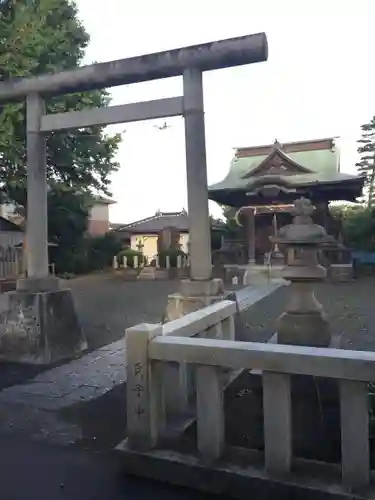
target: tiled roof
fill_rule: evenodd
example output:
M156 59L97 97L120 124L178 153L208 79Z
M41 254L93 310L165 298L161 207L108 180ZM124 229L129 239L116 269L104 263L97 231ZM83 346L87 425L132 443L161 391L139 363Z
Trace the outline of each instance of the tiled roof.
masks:
M334 146L324 149L317 149L287 152L283 148L283 146L277 144L279 150L287 157L294 162L308 169L315 175L311 175L310 178L315 177L315 181L323 180L324 183L328 178L331 180L341 180L339 174L339 152ZM267 150L266 154L257 155L253 155L251 150L256 148L244 149L245 155L238 154L238 151L232 160L228 174L224 180L216 184L209 187L209 191L216 189L235 188L239 188L246 185L249 181L249 177L254 170L272 154L273 150L271 145L257 148ZM249 156L245 156L247 151L249 151Z
M0 216L0 231L22 232L23 232L23 230L20 225L12 221L7 218Z
M117 231L142 234L151 233L157 233L168 227L172 227L177 229L182 232L189 232L189 221L187 213L184 211L180 212L156 212L156 214L150 217L124 225L114 224L111 225L113 230Z
M356 196L360 196L361 187L364 180L358 176L340 173L340 164L339 153L332 138L316 141L308 141L297 143L290 143L282 145L277 142L272 145L237 149L235 156L232 160L228 174L222 181L210 186L208 190L210 199L225 204L226 193L252 193L259 185L272 183L276 185L281 184L291 188L327 185L348 186L352 185ZM288 171L286 176L279 172L275 174L268 172L264 175L259 175L259 168L271 161L276 154L283 158L288 165L300 167L300 172L294 167L293 176Z
M109 198L105 198L101 196L98 196L94 198L93 202L97 204L108 205L114 204L117 202Z

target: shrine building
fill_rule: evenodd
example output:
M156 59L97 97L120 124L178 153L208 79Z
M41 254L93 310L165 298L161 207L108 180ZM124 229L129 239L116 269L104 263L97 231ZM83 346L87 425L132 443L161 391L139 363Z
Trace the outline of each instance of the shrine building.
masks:
M328 233L337 238L339 230L329 211L329 202L338 200L354 202L363 194L364 176L352 175L340 172L340 156L334 138L285 143L281 144L277 141L270 145L250 147L241 147L236 149L227 175L224 180L209 187L209 198L224 206L237 208L236 219L243 232L246 262L263 262L264 255L272 250L270 238L280 226L291 223L292 219L290 211L296 198L308 197L316 207L314 221L324 226Z

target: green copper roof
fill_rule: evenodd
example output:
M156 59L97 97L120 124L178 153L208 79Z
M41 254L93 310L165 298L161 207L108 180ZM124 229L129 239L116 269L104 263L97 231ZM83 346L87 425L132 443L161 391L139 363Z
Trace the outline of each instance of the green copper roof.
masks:
M338 179L339 165L339 156L336 150L320 150L296 152L286 154L290 159L302 166L316 173L316 180L319 181L321 177L334 179ZM210 188L223 189L237 186L239 181L241 181L243 176L249 173L261 164L269 155L261 155L263 156L242 157L238 158L234 157L231 163L229 172L225 179L218 184L210 186ZM244 179L245 183L242 182L238 185L247 185L250 179ZM297 177L301 180L307 175L312 174L305 174L301 176L292 176ZM288 181L292 180L290 175ZM231 185L233 181L235 185Z
M293 186L305 186L323 183L337 183L337 182L350 180L356 177L350 174L330 172L326 172L281 176L267 176L267 184L272 183L278 183L278 181L284 180L286 184ZM219 183L209 187L209 191L232 189L230 190L241 189L249 190L254 186L264 183L265 177L235 178L228 177Z
M256 156L235 156L231 163L229 171L224 180L209 187L209 198L220 203L228 204L233 206L258 199L264 186L279 186L286 193L296 193L301 190L332 189L340 188L347 191L342 195L349 199L360 197L364 179L356 176L339 172L339 154L335 148L315 149L304 151L285 153L282 148L275 145L268 154ZM281 197L290 196L287 194L280 194ZM283 167L289 171L284 174ZM266 200L267 194L261 200Z

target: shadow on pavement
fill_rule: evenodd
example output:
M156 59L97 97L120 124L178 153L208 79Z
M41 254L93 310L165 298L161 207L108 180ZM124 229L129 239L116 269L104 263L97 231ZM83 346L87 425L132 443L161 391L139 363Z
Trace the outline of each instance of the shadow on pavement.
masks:
M173 487L163 484L128 476L124 472L120 457L114 453L110 454L90 453L75 449L58 447L35 442L28 442L6 437L0 437L0 444L3 457L0 470L1 500L159 500L210 500L218 497L199 493L181 488Z

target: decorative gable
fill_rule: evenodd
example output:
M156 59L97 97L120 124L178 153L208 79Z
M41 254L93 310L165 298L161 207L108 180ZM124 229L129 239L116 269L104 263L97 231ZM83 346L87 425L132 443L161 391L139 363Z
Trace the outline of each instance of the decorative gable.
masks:
M292 160L279 149L276 149L268 155L255 169L243 176L244 179L252 177L275 176L288 176L307 173L312 173L309 169L303 167Z

